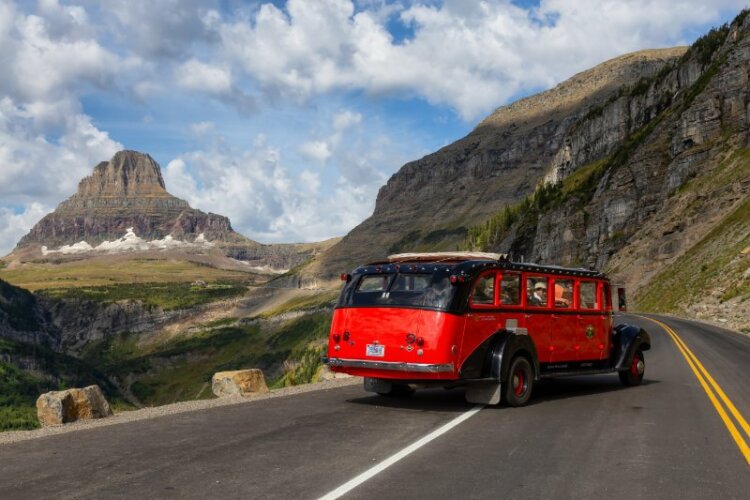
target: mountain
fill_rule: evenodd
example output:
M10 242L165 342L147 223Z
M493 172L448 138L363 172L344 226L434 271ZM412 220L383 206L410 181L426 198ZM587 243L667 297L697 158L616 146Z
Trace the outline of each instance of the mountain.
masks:
M690 47L647 51L620 57L575 76L551 90L498 109L466 137L422 159L404 165L379 192L374 213L304 272L327 277L391 252L465 248L512 253L515 258L552 264L591 267L608 271L613 279L628 286L638 308L706 318L750 332L750 208L748 200L750 189L750 44L748 11L742 11L732 23L710 31Z
M230 242L259 246L260 245L236 233L226 217L193 209L184 201L167 193L159 165L149 155L131 151L119 151L111 160L101 163L95 167L92 175L83 179L74 195L60 204L54 212L44 217L17 245L17 250L37 244L52 248L84 242L94 247L106 241L118 240L131 228L138 237L146 241L161 240L168 236L188 242L194 242L201 233L207 241Z
M6 260L37 260L52 256L56 258L90 256L128 251L177 250L210 253L211 249L219 249L224 256L247 262L259 269L285 270L302 263L330 243L262 245L234 231L227 217L191 208L187 202L168 193L158 164L149 155L134 151L119 151L111 160L98 164L91 175L80 182L76 193L37 223L18 243L12 257Z
M585 162L609 153L623 141L628 132L624 122L607 123L605 130L573 159L569 157L579 124L588 113L618 94L621 87L658 74L665 67L675 63L686 49L674 48L638 52L619 57L576 75L552 89L500 108L484 120L467 136L421 159L404 165L379 191L373 215L350 232L321 259L314 271L326 276L334 276L364 261L380 258L389 253L410 250L453 248L467 236L468 228L487 219L506 205L519 200L534 190L539 180L561 166L573 170L576 162Z

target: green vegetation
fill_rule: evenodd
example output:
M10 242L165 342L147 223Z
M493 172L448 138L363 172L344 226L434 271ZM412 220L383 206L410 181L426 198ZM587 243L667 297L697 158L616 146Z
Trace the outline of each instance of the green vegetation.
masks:
M273 384L273 388L285 387L290 386L308 383L312 382L316 374L322 366L321 357L325 354L327 346L324 340L318 340L306 346L300 346L294 349L291 355L292 359L299 360L297 365L287 372Z
M220 269L196 262L170 260L137 258L139 259L116 260L98 259L57 263L26 263L11 270L7 269L0 270L0 278L20 287L33 291L48 289L73 288L85 288L118 285L134 285L159 283L192 282L199 280L210 282L238 282L253 283L259 280L258 275L245 272Z
M40 293L50 297L62 299L91 300L106 303L121 301L139 301L149 306L159 307L165 310L185 309L199 305L240 296L247 292L247 287L241 284L230 282L220 282L201 286L195 286L188 283L146 283L74 288L48 289Z
M54 351L41 345L29 344L0 338L0 359L5 360L16 358L33 359L35 366L35 370L46 374L44 379L30 374L6 361L0 361L0 430L23 429L35 428L39 426L36 416L35 402L40 394L53 390L61 390L67 387L81 387L93 384L99 385L112 403L116 405L123 405L122 401L117 395L117 391L102 374L81 360Z
M690 48L683 56L682 60L683 62L693 58L702 65L708 64L716 51L722 46L729 33L729 25L725 24L720 27L711 29L706 35L704 35L694 42Z
M608 157L580 168L568 177L558 184L545 184L538 187L535 192L513 205L509 205L485 222L469 229L467 238L459 247L463 250L489 250L497 247L510 229L517 223L521 226L531 226L536 225L539 215L558 206L562 203L576 198L578 206L584 207L592 197L601 178L610 164L612 158Z
M750 246L750 199L748 199L688 251L671 265L656 276L636 300L636 308L656 312L673 312L688 305L701 294L709 293L715 283L721 283L727 288L720 300L727 300L740 296L745 300L750 299L750 284L742 277L750 266L750 255L741 252Z
M0 431L11 430L32 429L40 427L36 416L35 401L40 394L48 390L44 381L29 374L9 363L0 362Z
M218 371L260 367L273 387L275 379L283 379L276 386L308 382L319 366L319 358L316 363L307 349L326 338L330 328L331 314L327 311L311 313L291 320L283 321L269 319L239 320L236 325L207 328L201 333L186 339L176 340L146 352L137 346L137 335L127 334L115 336L90 345L84 354L84 359L103 371L121 380L131 378L136 380L130 390L144 405L169 404L177 401L213 398L210 384L212 375ZM292 375L285 376L284 367L291 368Z

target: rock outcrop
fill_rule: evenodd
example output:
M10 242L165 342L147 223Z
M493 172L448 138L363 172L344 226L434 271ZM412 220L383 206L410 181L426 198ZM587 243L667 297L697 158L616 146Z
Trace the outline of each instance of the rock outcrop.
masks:
M43 426L53 426L85 419L105 418L113 414L108 403L101 390L97 384L83 388L77 388L60 391L53 391L40 395L36 403L39 422Z
M190 207L187 202L171 195L166 190L160 167L149 155L133 151L120 151L110 160L96 166L92 175L81 181L77 192L34 226L30 232L19 241L16 250L34 245L45 246L51 249L83 242L93 246L122 238L131 227L138 237L146 241L163 239L168 236L178 240L193 241L202 234L205 240L255 246L261 245L233 231L229 219L220 215L202 212Z
M238 396L249 397L256 394L264 394L270 392L266 384L263 372L258 369L244 369L246 370L227 371L215 373L212 378L212 391L217 397Z

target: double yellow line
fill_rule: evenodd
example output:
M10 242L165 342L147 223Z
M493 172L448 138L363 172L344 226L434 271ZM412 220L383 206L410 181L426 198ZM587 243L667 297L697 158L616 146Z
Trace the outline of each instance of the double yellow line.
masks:
M746 437L750 439L750 426L742 415L698 359L671 327L658 320L639 316L655 323L662 327L673 340L684 357L712 403L747 462L750 466L750 446L737 427L738 424L744 432ZM724 406L734 418L737 424L730 418ZM719 401L723 402L724 407Z

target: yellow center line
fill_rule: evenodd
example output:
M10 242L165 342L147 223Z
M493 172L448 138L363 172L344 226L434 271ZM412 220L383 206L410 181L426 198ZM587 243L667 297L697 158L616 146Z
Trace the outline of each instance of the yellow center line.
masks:
M713 392L716 392L748 436L750 437L750 426L731 401L698 359L674 330L664 323L658 320L642 316L637 316L659 324L672 339L682 354L712 403L747 462L750 466L750 447Z

